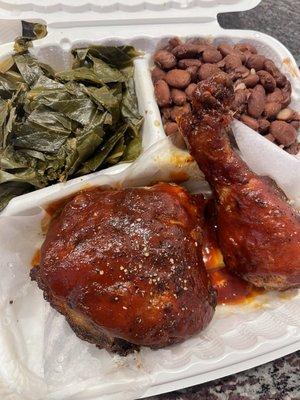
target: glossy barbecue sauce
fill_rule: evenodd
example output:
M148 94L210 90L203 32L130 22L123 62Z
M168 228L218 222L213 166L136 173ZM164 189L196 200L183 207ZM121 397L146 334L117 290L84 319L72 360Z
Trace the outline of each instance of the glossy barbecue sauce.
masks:
M53 202L48 205L45 209L47 216L43 219L41 223L42 227L42 231L43 233L47 233L49 225L49 224L56 214L58 214L62 209L66 203L70 200L76 195L79 193L76 193L69 196L67 196L59 200ZM41 251L39 248L34 254L34 255L31 261L31 266L32 268L38 266L40 262L41 256Z
M217 292L217 300L218 304L235 304L250 300L257 295L262 293L263 290L255 287L241 278L231 273L225 266L222 254L217 243L215 218L213 204L213 200L208 200L205 209L205 227L203 237L203 248L202 250L204 263L212 282L213 287ZM50 218L53 218L74 195L72 195L50 204L49 204L46 210ZM40 250L37 250L31 262L32 267L37 266L40 261Z
M202 250L204 263L211 279L213 286L217 292L217 300L218 304L236 304L244 301L248 301L257 295L262 293L263 290L255 287L241 278L230 272L226 267L224 263L223 256L219 248L217 241L216 228L213 200L208 200L205 209L205 224L203 240L203 248Z
M39 265L41 257L41 252L39 248L34 254L34 255L31 261L31 266L34 267Z

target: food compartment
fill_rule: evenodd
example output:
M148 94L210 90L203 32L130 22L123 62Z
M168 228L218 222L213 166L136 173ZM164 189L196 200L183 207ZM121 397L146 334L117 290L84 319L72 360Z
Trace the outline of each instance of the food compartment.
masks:
M148 85L144 78L147 64L130 46L110 46L99 56L92 48L86 55L82 49L72 55L70 49L62 40L59 45L54 44L36 46L29 52L14 53L14 58L9 57L12 53L12 43L8 53L2 53L2 115L7 104L8 114L3 117L7 131L1 145L1 158L0 163L3 173L0 179L2 194L0 198L0 210L4 208L8 199L39 188L53 186L53 182L72 181L77 174L82 182L92 171L105 170L108 174L124 170L138 155L164 136L157 118L157 110L152 111L153 104L147 95L151 90L151 79ZM19 90L15 89L13 79L23 81ZM80 48L87 49L90 43L83 43ZM133 57L133 73L130 64ZM107 62L102 61L107 55ZM141 129L143 115L144 123ZM10 128L11 120L14 125ZM75 62L75 69L71 69ZM13 96L10 100L8 94Z
M177 122L180 115L190 112L192 95L197 83L209 78L216 74L224 74L233 80L234 88L234 98L232 104L233 116L281 148L294 155L299 152L299 144L297 138L300 124L299 101L299 74L290 56L285 56L275 48L267 45L257 38L230 38L223 36L216 37L212 40L199 36L195 37L180 38L176 37L165 38L157 45L156 50L151 56L150 66L156 99L160 110L164 129L168 136L178 132Z

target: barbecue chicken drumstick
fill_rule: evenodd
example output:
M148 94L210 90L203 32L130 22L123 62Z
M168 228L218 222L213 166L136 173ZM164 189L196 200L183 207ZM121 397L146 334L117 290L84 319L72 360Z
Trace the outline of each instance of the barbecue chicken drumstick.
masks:
M205 328L212 318L216 302L215 292L212 288L204 266L201 253L202 235L202 213L203 199L190 196L185 189L173 184L161 183L150 187L113 190L92 189L78 194L65 205L52 222L41 250L41 258L40 265L32 270L31 276L43 291L46 299L60 312L65 315L70 325L78 336L101 347L124 355L142 345L158 348L182 341Z
M276 186L274 182L252 172L232 148L226 130L230 124L231 118L229 110L233 96L232 82L222 74L205 81L199 83L194 93L192 114L183 115L179 122L180 129L185 138L191 153L203 172L213 191L216 200L217 222L217 232L219 244L224 257L225 264L234 272L258 287L283 290L300 286L300 222L299 215L288 203L284 195Z

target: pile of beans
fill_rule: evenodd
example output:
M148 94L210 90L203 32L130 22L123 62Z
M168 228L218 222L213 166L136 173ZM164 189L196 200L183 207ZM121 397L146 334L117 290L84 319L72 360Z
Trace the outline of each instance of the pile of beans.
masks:
M223 42L217 46L198 40L194 40L183 43L179 38L171 38L166 47L156 52L153 57L155 66L152 71L152 77L157 102L160 108L165 131L168 136L178 131L176 121L179 116L190 111L190 100L197 83L218 73L227 73L234 82L235 97L232 110L235 117L279 146L292 154L297 154L300 146L297 142L297 130L300 125L300 115L288 107L291 101L291 85L285 75L281 73L273 61L258 53L253 45L246 43L240 43L233 46Z

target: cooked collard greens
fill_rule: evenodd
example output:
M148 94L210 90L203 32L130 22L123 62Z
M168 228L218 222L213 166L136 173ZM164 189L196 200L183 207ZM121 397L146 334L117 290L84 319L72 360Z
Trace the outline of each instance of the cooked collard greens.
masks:
M21 194L113 165L121 161L131 161L139 155L141 148L141 140L140 133L142 122L138 109L133 77L133 59L139 54L132 46L95 46L73 50L74 64L70 70L55 72L48 66L41 63L28 52L29 40L26 36L23 42L18 39L14 54L0 64L0 211L6 206L10 199Z

